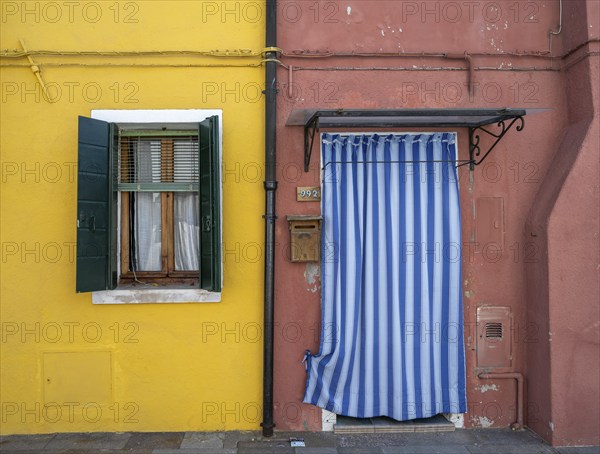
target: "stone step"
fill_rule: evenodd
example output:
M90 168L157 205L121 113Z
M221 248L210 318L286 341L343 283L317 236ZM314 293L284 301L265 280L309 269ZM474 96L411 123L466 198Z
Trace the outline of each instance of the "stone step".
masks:
M393 419L385 417L367 418L355 418L338 415L334 430L334 434L371 433L417 433L440 432L453 432L455 428L454 424L447 420L443 415L438 415L428 418L404 421L397 421Z

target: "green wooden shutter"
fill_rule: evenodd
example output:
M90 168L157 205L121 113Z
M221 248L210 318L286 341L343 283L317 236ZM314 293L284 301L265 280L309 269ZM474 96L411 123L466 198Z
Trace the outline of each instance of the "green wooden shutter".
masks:
M79 116L78 162L77 228L76 292L98 291L115 288L117 284L117 193L114 189L114 184L111 170L118 139L115 132L117 126L102 121Z
M199 124L199 133L200 211L200 288L212 291L221 291L221 251L220 182L219 119L216 115L206 119Z

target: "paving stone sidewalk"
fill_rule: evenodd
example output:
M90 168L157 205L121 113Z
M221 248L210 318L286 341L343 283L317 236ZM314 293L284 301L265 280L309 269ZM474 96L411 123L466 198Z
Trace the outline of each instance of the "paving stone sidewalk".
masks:
M394 453L427 454L445 453L450 454L532 454L543 453L566 454L600 454L600 446L584 447L552 448L527 429L514 432L508 429L487 429L483 430L458 430L454 432L436 433L338 434L319 432L276 432L272 438L263 438L260 432L216 432L114 433L87 433L28 435L13 435L0 437L0 451L4 454L42 453L95 454L105 453L156 454L190 454L194 453L227 454L261 454L265 453L280 454L390 454ZM303 438L307 447L294 447L290 446L289 437Z

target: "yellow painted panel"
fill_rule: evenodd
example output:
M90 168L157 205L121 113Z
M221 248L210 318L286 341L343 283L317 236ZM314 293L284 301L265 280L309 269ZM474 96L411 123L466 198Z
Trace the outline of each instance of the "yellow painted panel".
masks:
M112 400L112 368L111 351L90 351L88 352L47 352L43 354L43 378L45 403L54 402L58 403L71 402L103 404L110 404Z

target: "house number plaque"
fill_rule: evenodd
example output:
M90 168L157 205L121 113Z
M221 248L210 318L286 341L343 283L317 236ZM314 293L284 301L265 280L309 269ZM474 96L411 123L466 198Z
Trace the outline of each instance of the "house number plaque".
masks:
M318 186L311 187L297 187L297 202L315 202L321 200L321 188Z

